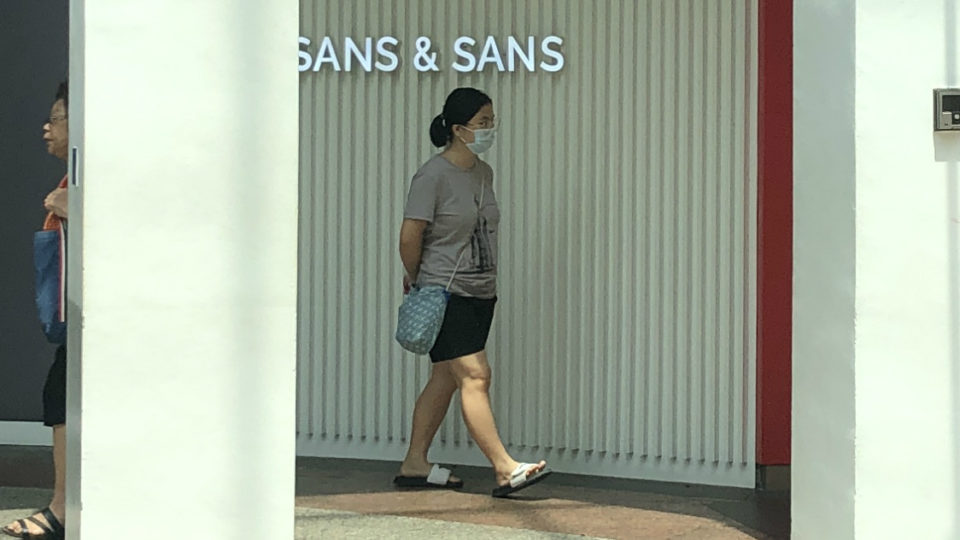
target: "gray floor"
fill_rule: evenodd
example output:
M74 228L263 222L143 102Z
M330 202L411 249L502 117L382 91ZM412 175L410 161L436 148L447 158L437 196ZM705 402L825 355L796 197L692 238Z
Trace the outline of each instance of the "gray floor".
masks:
M432 490L399 491L390 483L400 464L387 462L300 457L297 461L297 538L594 538L669 540L710 540L789 539L789 491L761 491L594 477L556 473L546 481L509 500L490 498L491 478L490 468L456 467L456 473L465 480L465 487L455 492ZM48 503L53 482L50 448L0 446L0 523L15 520Z
M553 539L594 538L486 525L468 524L417 518L390 516L376 516L340 511L297 508L296 513L296 539L309 539L354 538L359 539L382 538L468 538L472 540L493 540L503 538L528 539Z
M328 510L308 508L296 508L296 540L333 539L367 539L442 538L468 538L472 540L492 540L506 538L525 540L552 540L593 538L485 525L458 523L410 517L370 515L338 510ZM33 488L18 488L0 487L0 523L8 523L29 514L49 501L51 494L50 490Z

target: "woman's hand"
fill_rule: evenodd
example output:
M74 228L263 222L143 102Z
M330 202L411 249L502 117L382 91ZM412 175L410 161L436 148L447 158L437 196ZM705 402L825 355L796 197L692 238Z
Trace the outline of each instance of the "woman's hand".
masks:
M403 280L403 290L404 294L409 294L415 281L415 278L411 278L409 275L405 274Z
M56 188L46 196L44 203L44 207L49 211L62 218L66 219L68 212L68 190L65 188Z

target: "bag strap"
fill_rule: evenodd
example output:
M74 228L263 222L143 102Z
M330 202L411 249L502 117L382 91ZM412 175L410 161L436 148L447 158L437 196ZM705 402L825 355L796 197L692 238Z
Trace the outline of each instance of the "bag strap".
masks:
M66 220L58 219L59 225L58 229L59 237L58 247L59 251L59 261L60 265L59 272L59 317L58 315L59 322L66 323L66 268L67 264L66 257L66 239L67 229Z
M445 290L449 291L464 255L467 248L470 244L471 240L469 238L467 244L462 248L453 272L445 288ZM482 210L485 191L485 180L481 182L481 192L478 207L478 217L479 219L479 214Z

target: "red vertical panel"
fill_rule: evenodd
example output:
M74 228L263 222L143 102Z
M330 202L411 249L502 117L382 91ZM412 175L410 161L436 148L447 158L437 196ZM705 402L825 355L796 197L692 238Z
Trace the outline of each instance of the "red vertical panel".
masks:
M792 151L793 135L793 0L759 0L758 176L758 255L757 448L757 464L762 465L783 465L790 463L791 411L792 277L793 171Z

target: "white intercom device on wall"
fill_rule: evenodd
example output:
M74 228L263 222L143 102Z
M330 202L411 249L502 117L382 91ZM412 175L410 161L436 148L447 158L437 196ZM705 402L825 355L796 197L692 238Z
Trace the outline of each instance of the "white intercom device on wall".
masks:
M934 89L934 131L960 131L960 88Z

